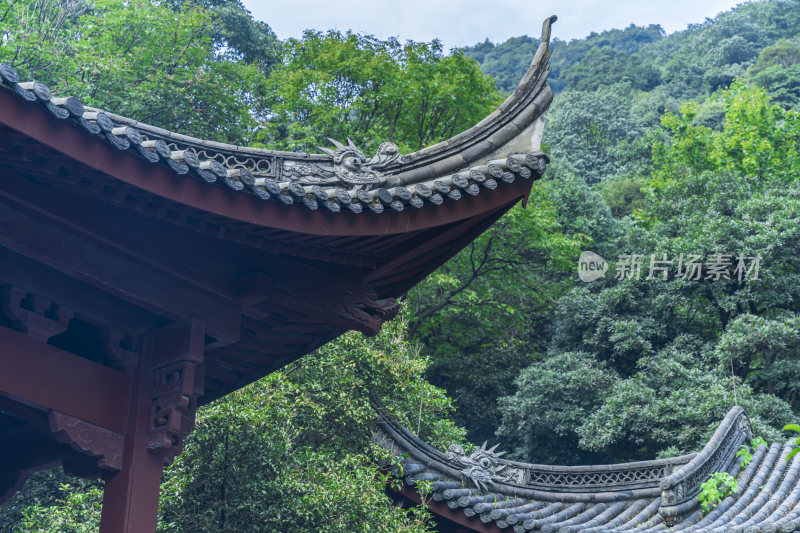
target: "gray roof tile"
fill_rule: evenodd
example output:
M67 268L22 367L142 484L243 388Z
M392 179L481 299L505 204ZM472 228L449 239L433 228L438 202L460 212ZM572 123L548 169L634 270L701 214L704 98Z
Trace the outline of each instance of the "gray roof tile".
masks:
M741 408L735 407L726 416L706 446L697 454L666 459L624 464L570 467L529 464L505 460L484 445L468 456L457 446L451 446L446 454L427 445L407 430L387 419L380 420L381 432L375 440L405 459L402 479L412 488L419 480L434 480L433 499L461 512L477 524L493 524L502 529L512 528L516 533L541 532L575 533L587 531L599 533L677 531L698 533L723 532L763 533L800 531L800 454L789 461L785 459L793 448L792 442L757 447L752 454L752 460L744 469L735 454L741 444L749 442L752 437L748 419ZM712 472L725 471L737 478L738 489L707 513L702 510L697 497L700 485Z

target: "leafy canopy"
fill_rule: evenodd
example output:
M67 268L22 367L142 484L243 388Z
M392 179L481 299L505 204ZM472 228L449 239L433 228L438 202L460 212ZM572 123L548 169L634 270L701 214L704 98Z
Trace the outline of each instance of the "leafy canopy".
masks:
M287 42L283 65L270 75L268 82L270 117L263 124L261 142L272 147L289 150L312 151L319 145L328 145L327 137L343 140L350 137L362 148L373 151L381 141L393 141L404 151L413 151L450 137L478 122L496 107L500 97L490 78L482 73L475 62L458 51L444 56L440 42L400 44L396 39L380 40L372 36L330 31L326 33L306 31L301 39L291 39Z
M265 24L247 26L258 43L237 41L225 26L231 20L253 20L238 2L221 2L206 6L191 2L164 3L151 0L95 0L91 2L46 0L34 3L6 1L0 3L4 19L5 38L0 43L0 59L18 69L24 78L45 82L58 94L78 97L86 103L163 128L200 137L240 144L249 143L255 132L256 118L264 113L264 75L276 61L277 39Z
M430 361L405 339L406 317L401 315L372 340L351 332L282 370L199 409L196 429L188 436L185 450L163 474L158 532L327 532L333 533L380 532L422 533L432 530L431 516L423 507L404 509L387 496L386 487L391 481L380 466L393 463L386 450L373 442L377 412L383 412L421 435L428 442L441 449L463 440L464 432L448 419L453 407L443 392L424 381L424 373ZM81 533L96 530L100 514L101 484L97 483L82 490L82 486L62 486L59 497L22 508L22 523L26 532L59 531ZM19 531L11 521L10 531Z

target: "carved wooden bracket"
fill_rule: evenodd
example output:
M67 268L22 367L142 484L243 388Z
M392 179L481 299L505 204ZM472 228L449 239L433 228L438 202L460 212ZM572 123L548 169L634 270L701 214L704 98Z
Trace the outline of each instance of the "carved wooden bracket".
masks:
M0 290L0 311L5 319L10 322L10 327L44 342L48 341L51 337L65 331L74 315L73 311L41 296L28 292L24 289L10 285L5 285Z
M147 438L147 449L152 453L163 456L165 464L170 463L182 451L185 436L193 429L198 399L204 392L204 382L203 361L205 328L201 322L193 320L167 329L156 342L152 383L151 424Z
M122 469L122 456L124 445L124 435L112 431L54 410L49 410L48 415L49 426L54 438L58 442L69 445L75 450L97 459L97 467L103 470L113 471Z
M110 362L111 367L119 370L126 371L133 369L138 357L135 351L128 349L132 344L132 340L129 335L122 331L115 329L107 329L102 331L102 337L103 349Z
M167 464L182 451L184 438L193 429L198 398L203 393L202 372L198 372L198 365L187 360L160 369L154 372L153 381L154 393L151 414L152 426L148 434L147 447L151 452L163 454Z
M378 334L384 322L388 321L395 317L400 308L400 304L393 298L379 298L373 289L365 285L351 287L343 287L341 292L335 295L337 300L334 309L341 319L353 321L350 326L368 336L374 336Z

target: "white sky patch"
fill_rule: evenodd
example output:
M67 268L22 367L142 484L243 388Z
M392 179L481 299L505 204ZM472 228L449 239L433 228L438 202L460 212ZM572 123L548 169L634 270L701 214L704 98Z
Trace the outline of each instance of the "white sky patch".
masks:
M257 20L262 20L271 26L279 38L300 37L305 29L323 30L333 29L374 35L379 38L397 37L401 40L429 41L436 38L441 40L446 49L474 44L487 39L498 44L513 36L525 35L539 37L542 21L553 13L560 18L553 28L553 36L562 40L582 38L593 32L636 25L660 24L667 33L685 29L689 23L701 23L742 2L733 0L450 0L284 0L242 0Z

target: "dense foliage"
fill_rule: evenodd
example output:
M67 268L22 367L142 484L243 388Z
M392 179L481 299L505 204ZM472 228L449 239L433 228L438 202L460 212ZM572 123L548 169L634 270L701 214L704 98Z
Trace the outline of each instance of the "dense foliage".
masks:
M487 400L512 392L514 375L532 362L532 348L539 343L545 324L534 319L553 307L557 298L569 284L570 258L576 255L587 238L581 234L566 234L556 220L556 203L576 191L565 188L549 191L547 187L535 186L529 201L529 209L513 210L452 260L415 288L410 295L414 313L410 334L424 343L426 352L434 357L428 376L433 383L447 388L459 407L458 420L462 423L468 421L473 435L491 437L500 420L500 412L496 404Z
M284 532L425 532L432 524L424 508L406 510L386 496L387 479L380 468L391 458L372 439L377 411L383 412L419 433L433 445L441 448L463 439L464 432L447 419L453 407L443 391L428 384L423 375L431 360L405 340L406 319L402 316L386 326L373 340L351 332L294 364L199 410L196 430L188 438L184 453L164 473L158 531L171 532L279 531ZM102 483L61 485L56 472L45 472L0 510L0 531L48 532L53 531L81 533L97 530Z
M798 411L797 381L800 358L797 279L800 173L796 77L799 2L748 3L705 23L665 37L656 27L615 30L569 43L554 42L553 88L559 91L551 110L545 135L554 158L549 177L539 184L579 179L601 195L600 203L590 208L595 220L610 208L613 222L593 237L589 247L614 264L621 254L640 254L644 260L641 279L616 280L612 272L604 280L567 289L545 317L532 318L525 329L548 325L526 352L535 362L517 375L514 394L489 402L503 413L497 436L520 458L545 462L579 462L638 459L693 450L702 444L730 406L737 403L746 407L758 431L771 439L780 438L779 428ZM678 277L678 257L696 254L708 262L717 254L730 254L731 279L690 281ZM734 274L740 258L760 256L759 279L740 279ZM650 257L672 259L667 279L646 279ZM505 45L482 44L479 60L487 73L493 68L487 58L500 57ZM565 228L574 216L561 201L558 220ZM646 70L632 77L629 73L644 65ZM473 434L475 426L459 418Z
M248 388L204 408L185 452L165 474L160 522L161 531L425 531L431 527L424 509L401 510L384 494L380 452L370 441L377 404L439 448L467 436L471 441L497 440L519 460L565 463L625 461L696 451L734 403L745 407L758 434L774 441L800 408L800 0L755 1L668 36L656 25L607 31L578 40L553 42L551 85L556 93L544 137L552 160L545 177L535 184L526 209L516 208L407 295L406 315L370 342L353 333ZM406 43L332 31L279 43L267 25L254 21L236 0L40 2L38 19L23 1L0 0L6 31L0 58L63 92L161 126L208 138L292 150L313 150L329 137L353 139L368 151L384 140L394 140L407 152L441 140L480 120L514 87L539 43L527 35L496 45L487 41L446 56L438 43ZM86 531L96 524L99 486L46 472L0 511L0 529ZM575 273L581 250L596 251L613 265L605 278L586 284ZM685 259L728 263L728 274L687 280ZM615 265L622 254L641 255L641 275L623 278ZM650 261L667 260L666 267L648 278Z
M400 43L394 39L382 41L374 37L331 31L326 34L307 31L302 40L290 39L286 44L283 64L269 77L268 84L270 116L260 133L260 141L271 147L289 150L314 151L316 146L328 144L327 138L343 139L350 138L369 151L375 150L380 142L389 140L398 144L403 152L416 150L452 136L478 122L500 102L500 97L490 78L483 74L473 60L458 52L445 56L439 43Z
M81 0L26 2L3 0L0 5L4 18L5 39L0 47L0 60L12 64L24 77L45 82L57 93L81 98L85 103L167 129L227 142L246 143L254 134L257 117L264 113L264 73L275 64L278 42L271 30L264 24L248 28L260 44L236 39L229 17L250 17L238 1L219 2L208 8L195 3L176 6L148 0L132 0L124 3L113 0L85 2Z
M385 496L385 479L379 469L385 455L380 447L371 441L377 408L423 435L438 448L462 439L464 433L446 419L452 406L442 391L429 385L423 378L429 361L404 339L405 320L400 319L387 326L373 341L353 332L280 371L201 410L197 429L190 437L185 451L167 472L162 488L160 531L171 532L277 531L288 532L318 531L323 532L425 532L429 525L425 512L420 509L410 514Z

